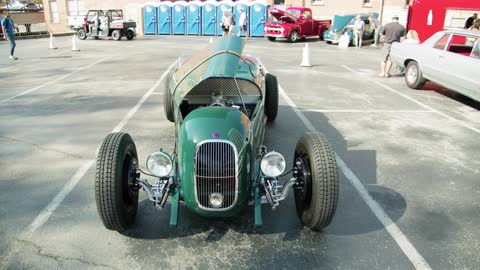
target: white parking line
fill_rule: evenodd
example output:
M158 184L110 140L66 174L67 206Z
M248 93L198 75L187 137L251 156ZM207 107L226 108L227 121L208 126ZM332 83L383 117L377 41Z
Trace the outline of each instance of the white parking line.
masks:
M31 93L44 87L52 84L56 82L66 78L74 74L91 67L106 60L110 58L111 57L108 57L93 63L89 65L76 70L72 72L62 76L56 79L36 87L6 99L0 101L0 103L3 103L11 100L24 95Z
M426 110L327 110L329 109L324 110L318 109L320 110L316 110L302 109L302 111L312 112L331 113L434 113L434 111Z
M448 115L421 102L416 100L411 97L396 90L382 83L377 81L370 78L368 78L368 81L376 84L384 88L385 89L390 91L421 106L426 109L431 110L431 111L448 119L468 129L477 133L480 133L480 129L473 127L462 121ZM345 65L341 65L341 66L350 71L358 75L362 75L362 74L349 67Z
M419 253L408 239L402 232L394 222L376 201L373 199L357 176L353 173L342 159L337 154L336 156L338 165L346 177L359 194L363 200L369 207L395 241L412 263L416 269L422 269L427 270L432 269L423 257ZM282 87L279 87L279 91L282 97L302 121L309 131L317 131L310 121L305 116L302 112L290 98Z
M64 186L62 189L53 199L39 214L27 228L20 234L19 239L22 240L28 240L33 236L34 232L44 225L70 192L72 191L87 172L93 165L95 161L90 159L84 162L82 166L81 166ZM142 97L137 103L119 123L113 128L112 132L120 132L128 122L143 104L159 86L172 67L178 62L174 61L167 69L156 82ZM19 252L18 247L14 246L4 259L0 264L0 269L6 269L14 255Z

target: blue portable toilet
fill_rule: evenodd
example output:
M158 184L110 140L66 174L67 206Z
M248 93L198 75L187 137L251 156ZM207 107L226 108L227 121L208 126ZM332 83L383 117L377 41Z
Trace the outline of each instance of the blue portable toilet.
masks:
M217 31L217 18L216 14L217 10L218 2L214 1L205 1L204 4L202 8L201 15L201 31L202 35L216 35Z
M187 34L190 35L200 35L201 33L201 23L202 25L201 16L201 7L203 6L203 2L197 1L193 1L188 3L187 10Z
M231 12L234 5L234 2L228 1L223 1L218 5L217 10L217 35L221 35L223 34L223 30L221 27L221 21L223 16L223 12L226 11L227 11Z
M172 33L172 19L171 2L164 1L166 2L160 2L158 9L158 34L167 34L167 35Z
M173 3L172 10L172 20L173 18L172 33L174 34L185 35L186 33L186 25L187 21L186 16L186 10L187 2L183 1L178 1Z
M146 35L153 34L157 34L157 8L153 5L145 5L144 8L144 34Z
M234 32L237 36L239 31L240 10L242 8L246 15L246 33L250 34L249 33L249 25L250 27L249 20L249 7L248 3L244 2L236 2L235 5L234 9L234 13L236 18L236 24ZM243 34L242 32L241 36L245 36L244 32Z
M250 8L250 35L254 37L263 37L264 35L264 26L267 20L267 11L268 7L266 4L258 3L253 3Z

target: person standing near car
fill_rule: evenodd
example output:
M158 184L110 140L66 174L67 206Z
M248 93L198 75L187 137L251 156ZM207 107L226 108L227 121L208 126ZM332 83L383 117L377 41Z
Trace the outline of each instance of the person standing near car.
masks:
M405 27L398 22L399 19L398 16L393 16L393 21L385 25L380 33L385 36L385 40L383 48L383 52L381 66L381 72L378 76L385 77L390 77L389 72L392 66L392 63L390 59L390 53L391 47L394 42L400 42L401 38L405 36Z
M473 15L466 20L464 28L467 29L468 29L473 25L475 20L477 19L478 15L479 14L475 13Z
M248 34L246 26L247 24L247 19L246 14L243 9L244 8L240 8L239 10L240 14L239 21L239 25L238 36L240 36L242 32L244 33L246 38L248 38Z
M382 28L383 27L379 20L372 15L370 15L369 18L370 24L374 30L374 43L370 46L377 47L379 43L380 35Z
M356 48L361 48L362 46L363 39L363 35L365 28L365 23L363 20L361 15L357 15L356 20L354 26L354 32L355 44Z
M18 58L14 56L14 53L16 45L15 41L14 32L14 23L12 19L10 19L10 14L8 11L4 11L4 17L1 21L1 26L3 34L4 39L8 40L10 45L10 54L9 58L12 60L17 60Z

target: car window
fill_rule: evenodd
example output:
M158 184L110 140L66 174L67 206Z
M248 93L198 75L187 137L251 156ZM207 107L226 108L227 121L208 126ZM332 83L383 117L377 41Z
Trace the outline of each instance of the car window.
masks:
M300 15L300 11L298 10L293 9L291 10L287 10L287 14L288 13L296 17L299 17Z
M433 48L441 50L444 50L447 44L450 37L450 35L448 34L446 35L445 35L435 44Z
M461 55L468 56L470 56L471 52L472 52L473 46L476 41L475 37L460 35L452 35L452 37L449 45L447 51Z
M122 12L120 11L114 10L111 12L112 16L112 20L121 20L123 16L122 17Z
M310 18L311 16L311 12L309 11L304 11L302 15L303 15L307 18Z

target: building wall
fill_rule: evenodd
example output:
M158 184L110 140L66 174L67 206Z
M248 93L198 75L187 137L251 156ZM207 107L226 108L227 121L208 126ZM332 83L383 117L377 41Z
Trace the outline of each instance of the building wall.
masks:
M381 19L384 23L390 21L393 15L399 15L401 23L405 24L407 15L406 2L409 0L264 0L269 4L274 5L274 1L279 7L297 6L303 6L310 7L313 12L313 16L318 19L332 19L334 15L358 13L367 13L376 12L380 14ZM45 15L45 19L53 33L70 31L67 27L68 4L68 0L43 0ZM85 11L92 9L124 9L124 13L130 13L125 10L128 4L143 4L149 1L141 0L82 0L84 4ZM52 18L50 10L51 2L56 2L58 9L58 22L52 22ZM142 24L137 21L139 27L138 32L142 33L141 29Z

